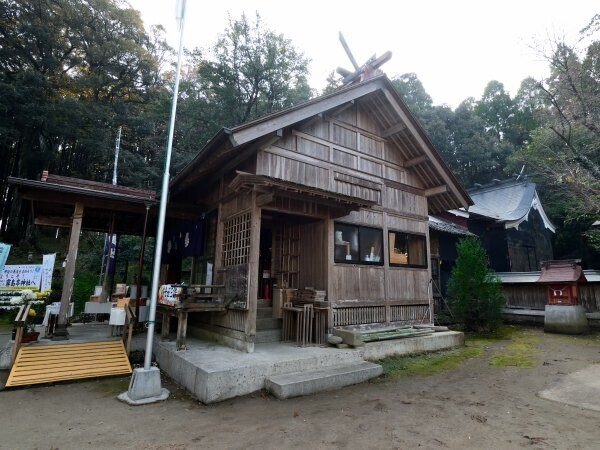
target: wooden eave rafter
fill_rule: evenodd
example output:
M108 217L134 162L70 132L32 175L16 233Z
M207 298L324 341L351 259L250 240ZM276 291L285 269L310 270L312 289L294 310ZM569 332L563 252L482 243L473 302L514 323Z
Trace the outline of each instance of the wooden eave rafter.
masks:
M440 156L436 153L428 139L415 120L404 110L403 105L397 97L398 94L385 89L383 93L396 113L407 125L407 129L410 133L424 154L427 155L438 176L441 177L460 205L466 208L472 203L469 196L462 189L457 181L442 161Z
M235 128L231 129L231 139L234 145L240 145L248 142L280 129L288 127L309 117L317 115L325 111L331 110L377 90L382 88L376 79L374 82L367 82L347 88L339 90L333 93L271 115L265 118L243 124Z
M429 158L425 155L421 155L406 161L405 160L404 167L409 168L421 163L429 161Z
M149 221L156 222L158 200L149 196L155 196L154 192L127 188L122 186L113 186L101 183L63 177L66 184L58 183L60 177L54 177L55 182L9 178L9 182L18 188L22 198L31 202L32 216L35 224L40 225L63 227L71 227L74 204L79 203L84 206L84 212L82 220L83 229L94 231L107 231L114 215L117 219L114 231L123 234L142 234L147 207L149 212ZM168 219L195 220L199 217L197 212L191 213L190 209L170 201L167 211ZM154 233L154 226L150 226L147 230L152 230L150 234Z
M349 207L350 209L369 208L375 205L376 202L323 190L262 175L255 175L238 171L236 176L229 186L235 192L250 190L261 190L263 193L265 187L269 188L274 194L301 194L304 199L309 199L318 203L337 206Z
M387 138L406 129L406 125L402 122L399 122L395 124L386 129L381 132L381 137L386 138Z
M380 124L384 136L400 152L403 159L408 162L408 166L422 182L423 190L433 189L443 184L448 185L448 191L434 196L429 203L431 213L461 207L468 208L472 201L439 155L390 82L384 75L347 87L345 87L327 95L230 129L223 129L213 139L175 178L172 183L175 192L179 192L194 185L200 180L205 181L206 174L218 167L214 164L200 169L200 163L208 158L214 162L223 162L226 158L236 154L240 147L249 145L249 153L256 150L255 141L278 131L318 116L323 116L342 109L358 102L363 104ZM220 153L219 158L213 159L210 155L216 152ZM231 152L222 151L221 146L227 146ZM227 165L233 170L232 164Z
M19 186L23 198L31 200L46 197L53 200L58 203L72 203L68 196L77 197L85 197L91 200L101 201L102 203L109 202L114 206L125 204L130 205L142 205L145 209L145 204L157 205L158 201L145 195L143 196L132 194L105 191L89 188L65 185L53 183L9 177L7 182Z
M442 194L447 193L448 189L447 185L442 185L435 187L426 189L425 192L425 196L428 197L436 196Z

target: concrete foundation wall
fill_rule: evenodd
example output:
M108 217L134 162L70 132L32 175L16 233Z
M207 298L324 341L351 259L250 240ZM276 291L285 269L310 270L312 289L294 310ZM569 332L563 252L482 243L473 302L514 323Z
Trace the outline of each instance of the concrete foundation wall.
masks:
M226 335L217 327L205 324L197 325L188 323L187 331L187 335L196 337L200 339L205 340L229 347L234 349L248 353L252 353L254 350L254 342L247 342L235 337Z
M546 305L545 309L544 330L546 332L570 334L587 334L589 330L588 320L587 320L584 307L580 305Z
M368 343L361 347L346 349L339 349L332 347L298 347L292 344L273 343L257 345L253 354L210 343L188 340L188 350L176 351L174 342L158 340L154 342L154 352L160 369L204 403L212 403L247 394L264 389L267 377L304 371L309 372L328 367L361 362L365 360L377 360L387 356L419 353L446 349L464 345L464 334L457 332L437 332L429 336L425 336Z

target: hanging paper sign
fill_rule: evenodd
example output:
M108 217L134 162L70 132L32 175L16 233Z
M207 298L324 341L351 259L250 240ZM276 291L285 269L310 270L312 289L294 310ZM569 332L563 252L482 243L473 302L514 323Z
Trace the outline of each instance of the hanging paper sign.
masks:
M158 303L169 306L178 306L181 300L181 296L183 291L183 287L175 285L162 285L159 290Z
M43 255L42 273L42 277L41 282L40 291L50 290L52 283L52 278L55 262L56 257L56 253L51 254L47 254Z
M39 290L41 285L42 271L42 265L5 265L0 275L0 289L24 289Z

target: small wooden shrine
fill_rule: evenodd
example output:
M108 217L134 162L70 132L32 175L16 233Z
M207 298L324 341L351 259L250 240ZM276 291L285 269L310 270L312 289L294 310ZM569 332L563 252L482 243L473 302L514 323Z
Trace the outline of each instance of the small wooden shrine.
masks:
M587 281L580 265L580 260L573 260L566 260L546 261L542 262L541 275L537 282L542 283L547 285L547 300L549 305L575 305L579 304L578 297L578 284L583 283Z

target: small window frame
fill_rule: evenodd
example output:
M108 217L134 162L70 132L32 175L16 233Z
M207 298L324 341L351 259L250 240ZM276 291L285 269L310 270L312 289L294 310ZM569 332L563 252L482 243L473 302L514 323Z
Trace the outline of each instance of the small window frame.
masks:
M339 222L334 222L334 262L344 264L352 264L384 266L383 229Z
M429 263L427 253L427 239L425 235L396 230L388 230L388 249L389 267L413 268L426 269L429 267ZM420 257L414 253L422 253Z

